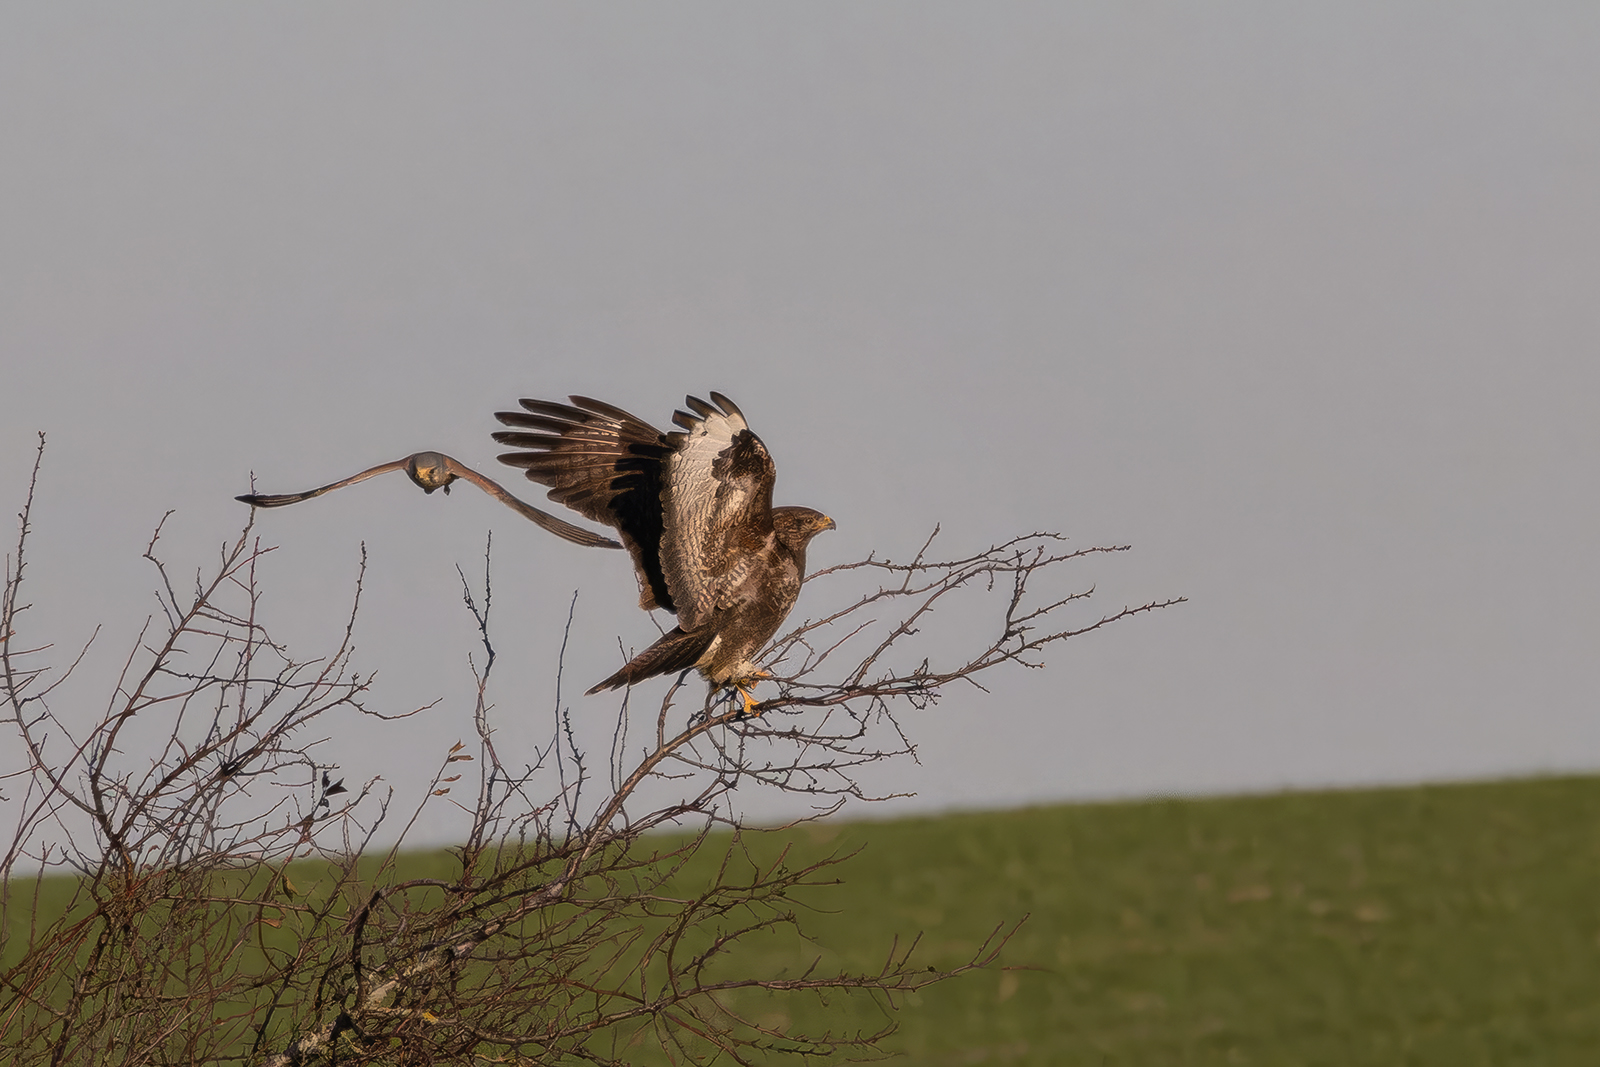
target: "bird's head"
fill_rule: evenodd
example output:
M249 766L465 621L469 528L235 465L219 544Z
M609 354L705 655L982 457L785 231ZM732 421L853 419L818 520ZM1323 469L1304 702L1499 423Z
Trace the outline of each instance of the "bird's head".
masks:
M426 492L430 494L441 487L448 494L450 490L450 485L458 477L450 468L449 459L440 453L431 451L417 453L409 457L406 463L406 471L413 481Z
M836 529L836 523L831 518L811 508L790 506L775 508L773 512L774 527L779 540L792 549L798 551L803 550L813 536L823 531Z

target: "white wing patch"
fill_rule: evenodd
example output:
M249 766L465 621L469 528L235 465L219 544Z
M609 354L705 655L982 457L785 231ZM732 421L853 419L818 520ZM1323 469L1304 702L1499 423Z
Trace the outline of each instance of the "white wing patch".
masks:
M696 415L677 414L673 419L684 431L669 436L675 450L667 459L662 493L663 517L662 564L670 580L680 626L689 631L704 625L732 591L745 579L752 561L727 540L741 533L752 514L770 510L772 471L770 459L735 405L720 394L712 394L716 407L691 397L687 402Z
M716 528L717 514L724 510L723 487L712 472L718 456L730 448L736 435L749 428L742 415L714 410L700 418L691 420L682 445L666 459L666 473L662 493L664 528L662 561L680 576L683 589L673 588L680 626L690 631L703 625L716 605L716 584L709 580L714 564L724 555L721 545L708 544L707 535Z

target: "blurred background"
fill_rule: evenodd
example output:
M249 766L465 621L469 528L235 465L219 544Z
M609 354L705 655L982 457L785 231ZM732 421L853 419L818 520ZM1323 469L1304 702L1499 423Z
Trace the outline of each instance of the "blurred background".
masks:
M811 566L914 553L937 523L950 556L1037 529L1134 551L1084 562L1072 581L1096 591L1087 616L1176 595L1190 602L1066 643L1043 671L1002 673L902 721L920 756L872 769L870 790L912 793L877 814L1106 797L1503 776L1600 767L1595 465L1600 374L1600 8L1586 4L915 4L858 5L11 5L0 19L0 499L20 511L38 430L49 434L29 556L26 643L54 642L63 663L101 626L82 672L56 698L62 714L96 714L154 601L157 576L140 554L169 508L159 550L181 580L207 569L249 516L235 494L302 490L426 447L448 452L538 503L543 493L494 462L493 414L523 396L596 395L664 427L686 392L735 398L778 461L778 501L822 508L840 527L812 544ZM496 709L502 752L548 741L562 628L577 598L562 702L609 734L614 701L576 695L654 637L624 558L559 542L467 487L429 498L396 475L259 518L267 622L302 657L324 654L342 633L364 542L370 555L354 667L378 674L368 706L390 713L439 701L400 728L330 721L321 758L354 783L377 777L414 794L471 722L473 636L455 567L475 575L494 531ZM796 799L749 793L747 815L770 820L805 811ZM411 842L448 841L460 827L433 808ZM807 588L796 619L831 606L822 584Z

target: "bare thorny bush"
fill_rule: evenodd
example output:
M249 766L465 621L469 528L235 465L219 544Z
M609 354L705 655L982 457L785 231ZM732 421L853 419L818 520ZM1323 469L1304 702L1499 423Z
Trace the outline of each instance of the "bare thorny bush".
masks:
M488 576L464 597L483 652L473 660L475 745L442 745L436 773L408 818L376 783L347 790L313 755L319 719L374 715L350 655L359 582L341 643L320 659L294 659L257 618L263 548L250 527L225 548L211 578L180 590L150 544L163 613L145 624L103 713L59 710L58 689L84 655L57 671L21 636L23 584L37 461L15 551L7 560L0 630L0 680L8 729L23 758L0 766L0 807L15 823L0 866L0 1044L21 1064L371 1063L758 1062L787 1053L808 1059L871 1051L890 1030L899 996L995 961L1007 934L999 928L963 964L937 971L913 959L915 944L885 946L882 966L858 973L803 966L782 975L747 975L738 963L741 942L773 930L793 929L807 888L836 883L838 855L814 863L756 856L731 805L735 789L770 788L808 795L828 814L849 798L868 798L857 772L912 749L898 717L1003 664L1037 665L1049 645L1175 601L1151 603L1062 628L1056 614L1088 591L1037 600L1030 589L1097 548L1072 550L1055 534L1023 536L961 559L934 561L924 551L905 564L871 558L812 575L849 602L779 638L766 660L779 689L756 718L680 679L656 706L642 746L625 701L602 776L578 745L558 690L551 743L528 760L497 750L488 693L493 664ZM878 1032L790 1033L748 1008L755 996L872 997L885 1011ZM946 663L900 656L908 641L952 595L986 593L995 618L987 643ZM450 793L470 814L470 831L439 878L403 877L395 860L418 811ZM405 817L386 849L371 846L380 827ZM462 781L475 774L476 797L461 801Z

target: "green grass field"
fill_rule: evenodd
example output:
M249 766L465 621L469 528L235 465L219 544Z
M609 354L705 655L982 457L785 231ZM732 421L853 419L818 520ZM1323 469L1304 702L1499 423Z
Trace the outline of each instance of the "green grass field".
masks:
M758 856L790 844L798 859L863 849L837 870L846 884L807 891L809 945L778 937L746 947L736 966L747 973L796 973L820 954L824 963L874 969L894 938L924 933L922 959L947 966L968 956L994 926L1030 916L1003 953L1007 969L967 975L912 996L895 1015L901 1029L884 1047L914 1064L1163 1064L1436 1065L1593 1064L1600 1054L1600 778L1567 778L1450 786L1071 806L886 822L825 824L747 838ZM837 998L826 1008L778 999L741 1005L772 1023L839 1030L878 1029L883 1016L865 999ZM442 855L417 855L403 874L441 866Z
M999 922L1030 916L1003 954L1005 964L1035 968L969 975L921 993L899 1013L900 1031L887 1045L918 1064L1173 1064L1436 1065L1594 1064L1600 1054L1600 778L1569 778L1434 787L1089 805L802 829L789 834L807 850L866 848L842 870L848 884L818 898L835 911L806 921L817 942L859 967L876 963L890 934L924 932L931 962L953 964Z

